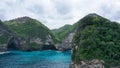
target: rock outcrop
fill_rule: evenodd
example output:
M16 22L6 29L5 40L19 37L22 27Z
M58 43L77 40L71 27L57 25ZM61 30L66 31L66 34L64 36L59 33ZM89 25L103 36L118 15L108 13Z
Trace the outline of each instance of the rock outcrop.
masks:
M81 63L79 64L75 64L72 62L70 66L70 68L105 68L104 65L104 61L103 60L93 59L94 60L86 61L81 61Z

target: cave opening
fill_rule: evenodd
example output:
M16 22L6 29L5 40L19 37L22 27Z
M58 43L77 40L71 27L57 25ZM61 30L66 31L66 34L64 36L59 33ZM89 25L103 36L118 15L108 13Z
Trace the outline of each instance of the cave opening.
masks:
M18 38L14 37L13 37L9 40L7 48L9 50L19 50L20 44L20 42Z
M42 46L42 50L56 50L56 47L55 46L51 44L52 45L44 45Z

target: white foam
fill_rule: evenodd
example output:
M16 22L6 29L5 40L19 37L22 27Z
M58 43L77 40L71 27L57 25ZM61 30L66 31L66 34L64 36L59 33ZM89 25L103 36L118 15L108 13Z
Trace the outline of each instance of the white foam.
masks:
M6 52L0 52L0 54L10 53L8 51Z

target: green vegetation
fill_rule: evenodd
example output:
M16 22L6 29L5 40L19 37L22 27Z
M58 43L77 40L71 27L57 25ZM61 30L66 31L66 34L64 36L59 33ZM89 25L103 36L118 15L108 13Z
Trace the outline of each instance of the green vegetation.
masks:
M120 24L116 23L117 22L112 22L98 15L94 14L89 14L78 22L79 23L79 27L77 31L73 40L74 45L75 44L73 49L72 60L76 63L80 63L80 61L84 60L88 60L97 59L104 60L105 62L105 66L107 67L120 65Z
M53 33L59 41L60 42L71 32L75 30L78 24L78 23L73 24L75 25L65 25L62 27L61 28L52 30Z
M7 44L8 40L8 35L1 35L0 38L0 44Z

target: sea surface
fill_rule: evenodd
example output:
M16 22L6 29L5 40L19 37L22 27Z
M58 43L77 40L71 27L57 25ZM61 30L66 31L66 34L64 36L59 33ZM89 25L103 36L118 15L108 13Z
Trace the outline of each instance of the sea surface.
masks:
M44 51L36 51L30 52L14 51L10 51L6 53L2 54L0 54L0 68L69 68L69 66L71 59L70 61L71 57L71 52L69 51L63 52L51 50L48 50Z

